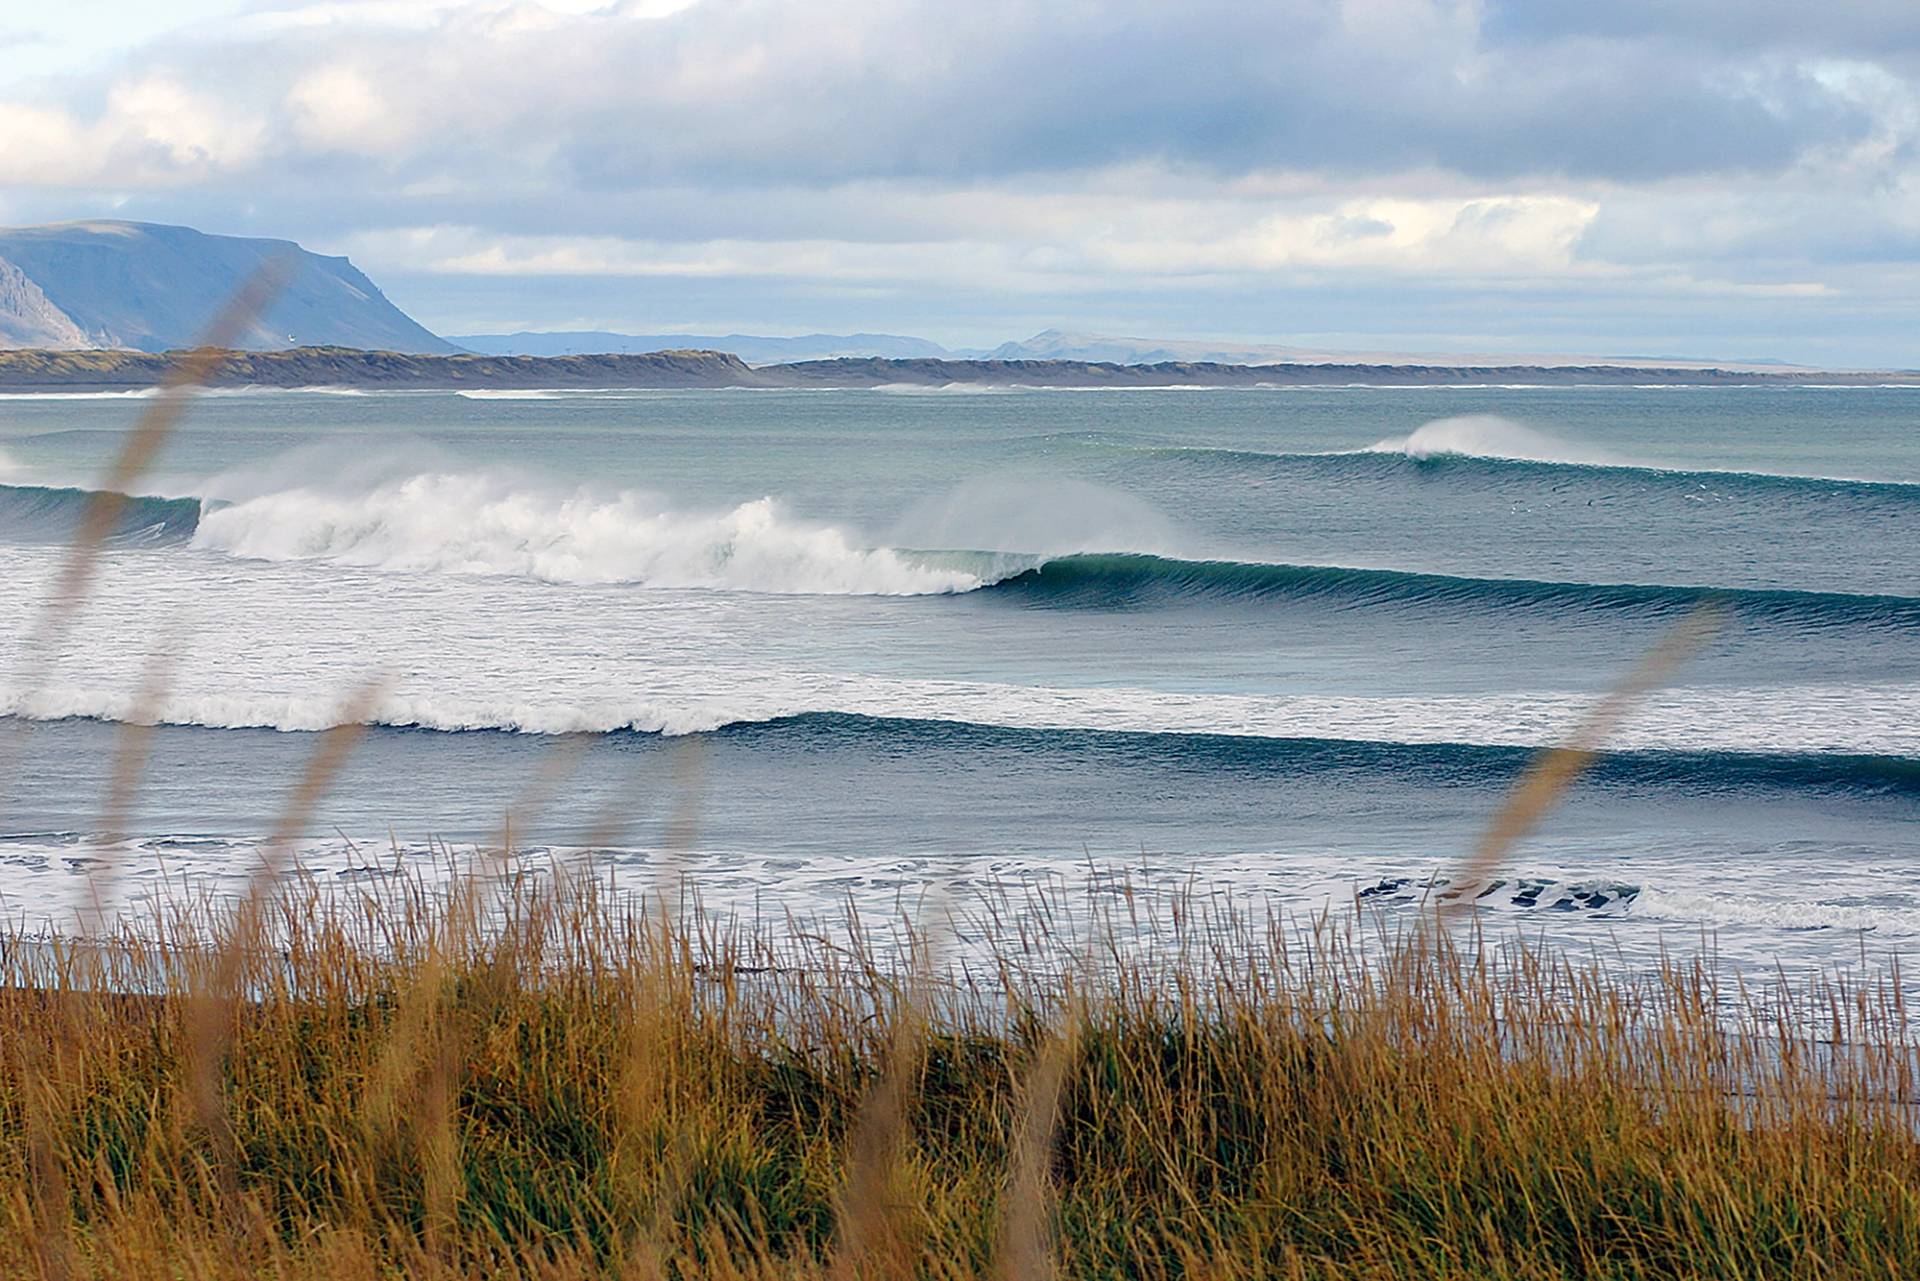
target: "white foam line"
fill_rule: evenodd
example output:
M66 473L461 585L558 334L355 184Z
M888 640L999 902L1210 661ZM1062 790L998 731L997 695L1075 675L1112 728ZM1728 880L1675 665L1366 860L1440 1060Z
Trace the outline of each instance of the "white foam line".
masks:
M427 688L419 680L382 699L371 718L377 723L453 731L487 729L542 734L635 730L679 735L806 714L842 714L1022 729L1204 735L1276 739L1314 738L1395 744L1539 747L1561 742L1593 700L1570 693L1408 697L1194 694L1130 687L1024 686L712 666L658 670L642 697L609 689L500 696ZM1611 749L1799 754L1878 754L1920 759L1920 685L1879 688L1827 687L1671 691L1654 697L1612 737ZM181 689L152 710L153 720L182 725L312 731L337 723L339 693ZM15 691L0 697L0 715L125 720L139 713L130 693L67 684L46 689L26 700Z

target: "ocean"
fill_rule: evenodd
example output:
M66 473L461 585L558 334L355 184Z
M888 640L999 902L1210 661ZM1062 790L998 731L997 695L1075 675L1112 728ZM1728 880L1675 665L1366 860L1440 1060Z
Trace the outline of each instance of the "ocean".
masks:
M0 787L0 911L31 927L61 924L101 886L128 911L169 893L243 885L325 729L371 689L368 731L296 840L296 874L339 886L442 868L504 841L524 864L594 867L631 886L676 882L708 911L775 923L858 909L895 917L984 893L1046 889L1067 904L1165 893L1294 917L1358 910L1406 920L1437 892L1470 893L1495 925L1547 943L1645 961L1706 946L1745 974L1883 961L1920 942L1920 390L1904 388L1351 388L1180 391L233 392L201 396L119 520L88 602L49 664L26 650L84 502L147 402L135 394L0 396L0 730L14 766ZM1517 776L1703 599L1720 602L1726 623L1670 682L1635 709L1567 799L1485 884L1452 880ZM144 752L133 803L114 813L115 769Z

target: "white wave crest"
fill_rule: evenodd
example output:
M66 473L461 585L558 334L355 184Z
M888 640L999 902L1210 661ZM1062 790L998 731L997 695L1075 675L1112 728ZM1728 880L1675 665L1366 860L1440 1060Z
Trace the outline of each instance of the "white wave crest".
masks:
M1012 394L1022 389L1007 386L972 383L951 382L944 384L885 383L872 385L868 390L878 394L916 397L940 397L998 395Z
M0 391L0 401L81 401L143 399L158 395L158 388L139 388L126 390L106 391L73 391L55 390L33 391Z
M1753 927L1802 931L1875 931L1905 935L1920 935L1920 905L1913 902L1859 902L1728 892L1722 887L1711 891L1682 889L1661 890L1650 887L1642 895L1636 911L1665 920L1702 924L1715 930L1731 927Z
M789 713L782 706L759 707L740 697L661 703L645 700L586 699L577 704L393 692L382 697L366 718L368 724L449 732L491 730L540 735L613 732L631 730L675 736L774 719ZM87 719L119 723L185 726L218 729L267 729L285 732L315 732L343 725L344 703L334 694L204 692L172 695L151 704L133 693L66 686L40 690L27 697L17 692L0 695L0 716L36 721Z
M679 734L809 714L838 714L1019 729L1326 739L1381 743L1542 747L1562 742L1591 707L1591 698L1564 692L1415 696L1210 694L1136 687L1027 686L988 682L912 679L697 661L685 653L672 665L639 665L613 676L595 668L535 689L536 662L509 673L450 672L418 674L382 696L368 717L371 723L449 731L487 729L539 734L635 730ZM1672 691L1657 695L1619 727L1608 744L1614 750L1813 754L1844 752L1920 758L1920 685ZM322 729L338 723L343 705L338 691L317 678L292 689L278 668L236 678L230 669L213 668L149 706L142 704L131 679L108 688L95 675L84 685L54 683L31 693L0 690L0 715L43 721L79 717L225 728Z
M211 508L200 521L193 545L248 558L273 561L316 560L383 570L519 576L566 584L628 583L655 587L708 588L790 594L917 595L969 590L982 584L974 574L921 564L891 549L861 547L843 529L793 520L769 497L717 512L675 511L639 494L544 488L492 473L430 472L381 481L364 490L341 492L319 487L282 488Z
M1621 459L1589 446L1553 438L1498 415L1467 415L1430 421L1407 436L1384 439L1362 452L1400 454L1419 460L1450 456L1469 456L1551 463L1607 466L1620 465Z

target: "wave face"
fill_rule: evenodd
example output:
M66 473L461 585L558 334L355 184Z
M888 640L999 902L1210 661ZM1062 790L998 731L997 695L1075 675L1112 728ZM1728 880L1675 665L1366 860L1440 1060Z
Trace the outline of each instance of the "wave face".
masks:
M1920 599L1797 591L1729 590L1662 585L1615 585L1472 578L1375 569L1217 561L1188 561L1133 554L1081 554L1052 559L992 583L987 593L1040 605L1116 609L1191 601L1318 601L1344 608L1391 606L1590 612L1654 618L1676 617L1710 600L1728 606L1741 618L1778 625L1855 626L1920 629Z
M78 529L86 510L101 495L84 489L0 484L0 536L14 542L55 543L70 541ZM178 545L192 539L200 520L201 502L196 498L133 497L124 497L109 540L121 544Z
M815 713L721 727L723 735L792 743L805 748L854 745L880 739L904 749L947 745L982 751L1123 753L1186 773L1295 774L1414 777L1449 786L1502 788L1535 759L1533 748L1459 742L1400 742L1316 737L1258 737L1188 732L1142 735L1091 730L1047 729L825 713ZM1634 792L1657 790L1722 795L1782 792L1906 799L1920 804L1920 759L1895 755L1674 749L1611 751L1598 757L1584 776L1592 786Z
M292 487L210 508L197 525L193 546L269 561L315 560L382 570L521 576L560 584L626 584L798 594L918 595L968 590L981 584L974 573L917 562L891 549L862 547L843 529L793 520L769 497L705 513L672 510L640 494L537 488L500 474L436 472L383 481L356 493Z

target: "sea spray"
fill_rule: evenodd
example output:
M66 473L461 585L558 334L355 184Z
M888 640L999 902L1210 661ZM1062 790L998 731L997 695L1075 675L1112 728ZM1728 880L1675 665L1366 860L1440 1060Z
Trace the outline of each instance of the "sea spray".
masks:
M203 516L193 545L269 562L311 559L386 570L522 576L565 585L627 583L656 587L711 588L790 594L916 595L968 590L981 582L966 571L920 564L894 550L864 546L846 529L794 519L770 496L715 511L677 510L646 494L528 484L510 475L485 472L427 472L381 481L361 490L298 486L214 507Z
M1385 439L1370 447L1367 452L1403 454L1417 460L1457 455L1537 462L1601 466L1623 465L1620 459L1607 452L1584 444L1557 439L1499 415L1467 415L1430 421L1407 436Z

